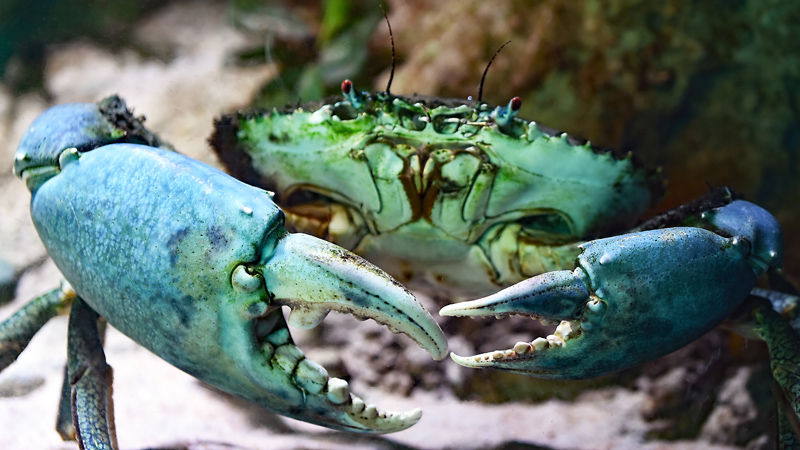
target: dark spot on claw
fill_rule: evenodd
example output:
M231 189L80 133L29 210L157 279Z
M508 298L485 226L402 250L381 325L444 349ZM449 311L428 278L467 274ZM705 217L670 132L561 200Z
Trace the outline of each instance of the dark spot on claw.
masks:
M229 245L229 241L227 237L223 228L214 226L207 229L206 234L210 242L211 246L211 250L219 252Z
M521 100L518 96L511 99L510 106L512 110L513 111L518 111L521 107Z
M180 300L173 299L168 302L179 321L184 328L190 328L192 316L194 311L191 305L195 305L198 301L194 298L189 296L185 296Z
M348 79L347 79L342 82L341 87L342 92L346 95L348 95L351 91L353 86L352 82Z
M170 263L174 266L177 262L180 251L180 245L182 241L186 238L189 233L188 227L179 230L173 234L170 238L167 243L170 253Z

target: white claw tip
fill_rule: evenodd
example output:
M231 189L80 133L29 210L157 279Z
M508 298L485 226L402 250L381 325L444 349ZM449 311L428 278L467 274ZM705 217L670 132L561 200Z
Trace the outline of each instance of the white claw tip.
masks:
M467 365L467 358L458 355L451 351L450 355L451 359L458 364L463 365Z

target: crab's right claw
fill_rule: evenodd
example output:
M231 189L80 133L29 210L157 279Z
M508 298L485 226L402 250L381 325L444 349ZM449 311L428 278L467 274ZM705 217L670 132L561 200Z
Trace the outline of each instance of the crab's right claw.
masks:
M438 360L447 356L447 343L443 333L432 317L410 292L380 269L352 253L325 241L305 234L291 234L277 229L264 244L261 261L234 274L234 284L245 292L250 281L254 291L265 286L270 301L267 309L253 311L255 322L249 327L246 319L231 318L240 323L239 327L232 327L243 331L254 330L254 335L235 340L240 345L244 345L244 366L248 368L248 377L259 385L256 389L236 390L235 394L294 418L342 430L370 433L388 433L403 430L415 424L422 414L419 409L403 412L384 411L351 393L348 382L342 379L328 376L326 369L310 360L295 346L279 306L288 306L291 310L287 323L302 328L312 328L320 324L330 311L350 314L362 319L370 318L396 332L406 334ZM248 274L248 269L258 276Z
M332 311L349 314L361 319L371 319L388 327L392 332L405 334L427 351L438 361L447 356L447 344L445 336L430 314L408 290L384 272L362 258L346 250L325 241L306 234L296 233L287 235L278 241L274 252L264 266L263 273L266 285L275 304L288 306L292 309L288 319L290 325L304 329L314 328Z

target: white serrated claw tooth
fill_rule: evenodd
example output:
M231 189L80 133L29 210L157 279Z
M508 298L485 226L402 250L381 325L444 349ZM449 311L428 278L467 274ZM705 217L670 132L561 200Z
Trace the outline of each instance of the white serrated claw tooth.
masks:
M378 415L378 411L375 405L370 404L368 405L367 405L363 411L362 416L363 416L369 420L372 420L376 419Z
M559 347L564 345L564 341L561 337L554 335L548 335L546 339L548 343L551 347Z
M562 321L558 326L554 334L561 337L562 339L566 340L573 337L577 333L576 326L573 322L567 321Z
M295 381L304 391L314 394L319 393L324 387L328 378L328 375L326 369L320 365L308 359L303 359L298 365L295 375Z
M518 342L513 346L513 351L518 354L524 354L529 353L532 349L531 344L530 344L526 342Z
M543 350L543 349L548 347L548 343L547 339L540 337L535 339L532 343L533 348L538 351Z
M357 396L351 393L351 398L350 413L356 414L360 413L364 410L366 406L363 400Z
M283 370L288 373L292 373L300 360L304 358L304 354L299 348L292 344L286 344L277 347L274 352L273 361Z
M297 328L304 329L312 329L319 325L326 317L329 314L330 310L326 308L316 308L310 307L306 309L292 309L287 320L289 324Z
M344 380L339 378L333 377L328 379L327 386L327 397L333 404L344 404L350 397L350 392L348 383Z
M290 334L288 328L281 328L269 334L266 338L267 341L275 346L279 346L284 345L290 342Z

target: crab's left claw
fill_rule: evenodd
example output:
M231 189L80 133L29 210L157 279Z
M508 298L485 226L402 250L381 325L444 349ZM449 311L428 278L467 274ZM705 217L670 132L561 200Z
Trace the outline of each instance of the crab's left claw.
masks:
M519 283L487 298L446 306L439 314L451 316L498 316L517 314L562 321L553 335L530 342L519 342L513 348L470 357L451 355L457 363L470 367L485 367L524 373L543 378L588 378L616 371L669 353L700 337L732 313L748 295L758 276L767 268L780 266L780 230L775 219L764 210L748 202L736 201L702 216L715 232L700 228L684 227L653 230L583 243L574 270L547 273Z

